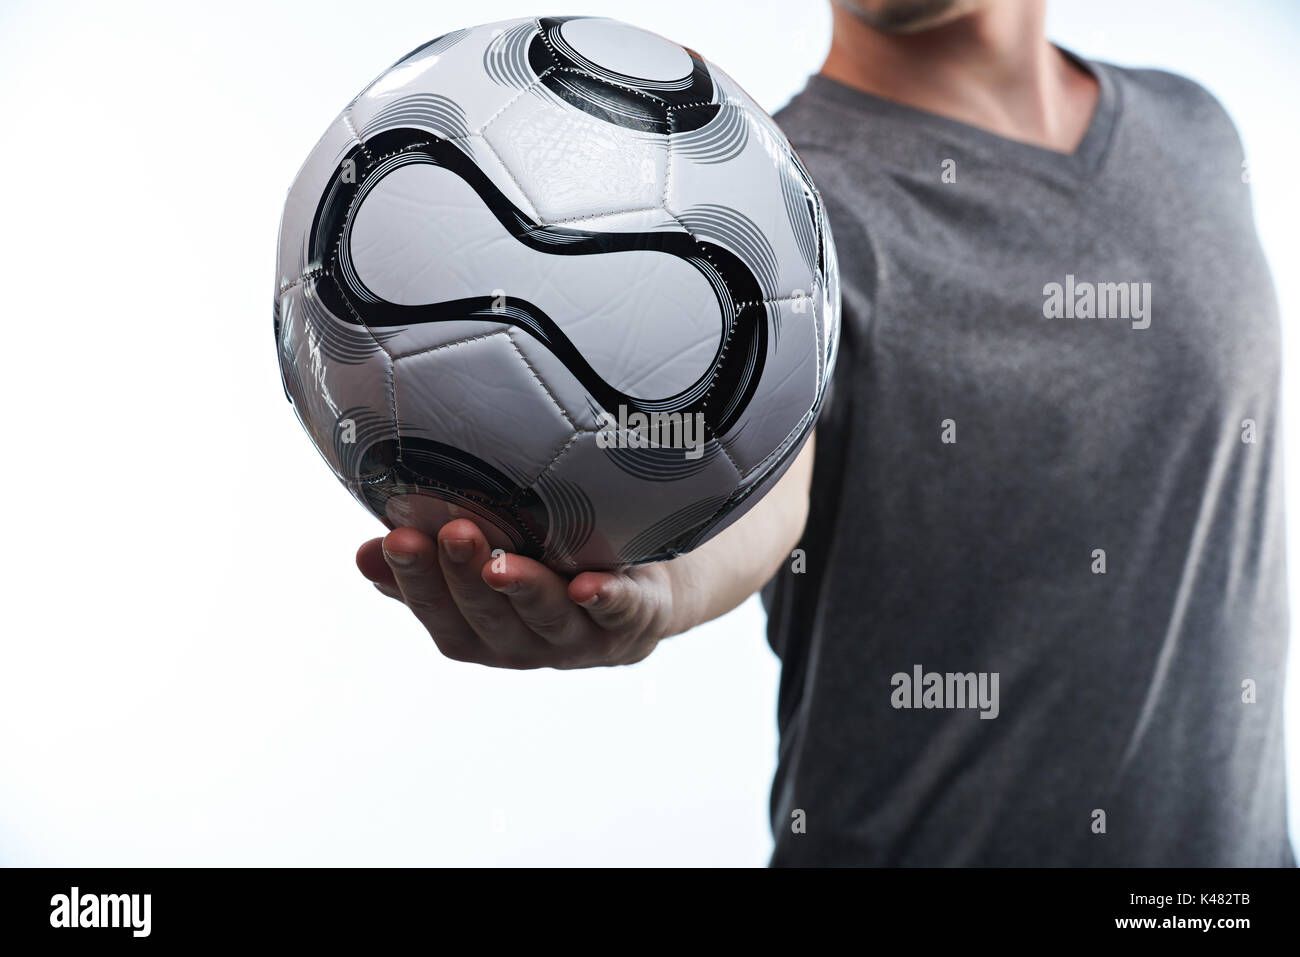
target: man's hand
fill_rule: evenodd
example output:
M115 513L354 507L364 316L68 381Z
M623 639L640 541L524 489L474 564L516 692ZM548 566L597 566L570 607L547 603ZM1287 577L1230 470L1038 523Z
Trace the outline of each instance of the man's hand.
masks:
M511 553L492 558L487 540L472 521L460 518L441 526L436 543L414 528L400 528L362 545L357 554L357 566L381 593L407 604L447 658L498 667L524 669L547 667L563 669L637 663L651 653L660 641L732 610L773 576L801 536L807 515L815 437L811 437L787 472L749 512L702 546L670 561L636 566L622 573L584 572L569 581L536 561Z
M624 573L582 572L570 582L537 561L511 553L492 558L487 541L472 520L458 519L443 525L435 541L415 529L401 528L361 546L357 554L358 568L382 593L406 604L428 631L442 653L451 659L513 669L550 668L564 669L636 663L646 657L669 632L672 598L669 573L662 564L640 565Z

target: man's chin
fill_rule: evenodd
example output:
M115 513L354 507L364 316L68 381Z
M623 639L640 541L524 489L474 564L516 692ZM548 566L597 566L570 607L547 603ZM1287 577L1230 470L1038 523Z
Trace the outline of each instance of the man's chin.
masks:
M835 4L846 10L878 32L890 34L909 34L929 29L950 21L978 6L980 0L832 0Z

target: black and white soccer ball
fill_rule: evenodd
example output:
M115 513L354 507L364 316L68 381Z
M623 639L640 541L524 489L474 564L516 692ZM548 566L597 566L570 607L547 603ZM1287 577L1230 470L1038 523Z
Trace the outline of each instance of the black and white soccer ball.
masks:
M542 18L497 23L451 32L414 50L377 78L342 111L312 151L289 192L280 228L274 325L285 391L308 434L343 485L389 527L410 525L432 533L454 517L471 517L493 545L571 571L667 559L697 546L747 511L789 466L814 426L834 361L839 331L839 294L834 250L821 199L799 158L774 123L727 75L689 49L610 18Z

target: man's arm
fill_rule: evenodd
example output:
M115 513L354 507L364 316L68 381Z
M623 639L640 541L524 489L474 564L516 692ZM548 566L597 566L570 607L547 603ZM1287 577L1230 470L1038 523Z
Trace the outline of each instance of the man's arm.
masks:
M658 642L732 610L769 580L801 538L808 512L814 442L812 436L780 481L742 518L699 548L671 561L632 567L625 572L583 572L569 581L536 561L512 553L494 561L486 540L473 521L459 518L441 527L436 542L415 529L401 528L365 543L357 553L358 568L384 594L406 603L444 654L454 659L507 668L574 668L636 663L652 653Z

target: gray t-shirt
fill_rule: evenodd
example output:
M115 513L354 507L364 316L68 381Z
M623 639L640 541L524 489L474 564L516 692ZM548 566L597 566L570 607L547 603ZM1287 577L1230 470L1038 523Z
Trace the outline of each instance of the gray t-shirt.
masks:
M1287 636L1277 300L1255 230L1239 137L1221 105L1197 84L1169 73L1086 63L1101 83L1100 103L1078 151L1066 156L874 97L818 76L777 116L826 199L842 272L844 331L832 393L819 426L811 514L799 554L765 590L771 644L782 659L779 762L771 800L776 865L1293 865L1286 825L1282 709Z

